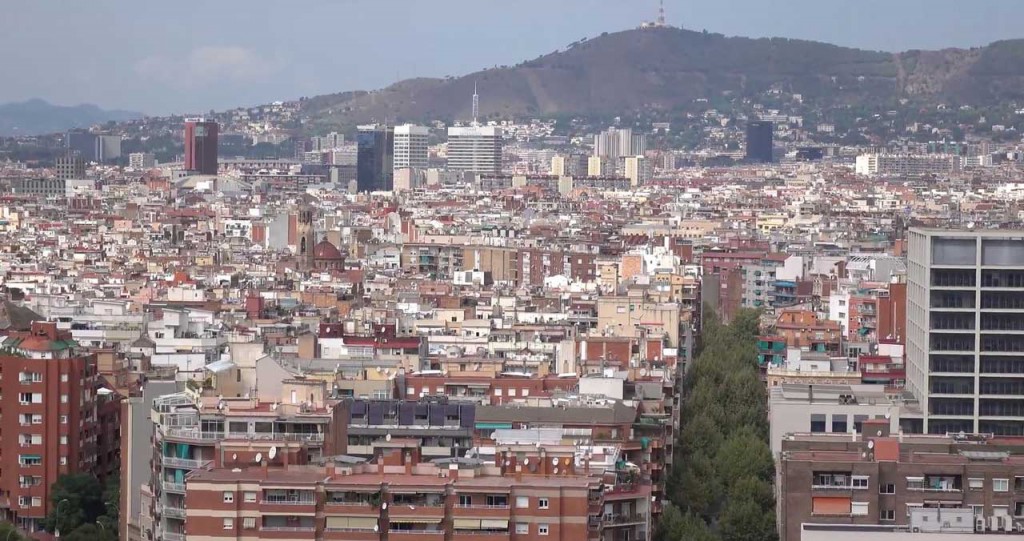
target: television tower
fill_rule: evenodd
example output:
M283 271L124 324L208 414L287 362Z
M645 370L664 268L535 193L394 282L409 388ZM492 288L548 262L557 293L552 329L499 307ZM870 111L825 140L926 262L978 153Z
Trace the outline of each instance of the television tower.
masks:
M666 23L664 4L664 0L660 0L659 9L659 14L656 22L656 26L663 27L667 26Z
M479 96L477 90L477 84L478 83L474 82L474 93L472 99L472 108L473 126L478 125L479 105Z

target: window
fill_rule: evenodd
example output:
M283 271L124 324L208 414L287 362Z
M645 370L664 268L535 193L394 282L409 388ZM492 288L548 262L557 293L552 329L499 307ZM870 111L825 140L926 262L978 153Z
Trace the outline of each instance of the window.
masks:
M847 415L843 414L832 414L832 433L845 433L848 431L847 424Z
M60 379L60 381L65 383L69 381L69 377L68 374L61 374Z
M815 433L821 433L826 432L826 416L823 414L812 414L810 422L810 432Z
M66 415L61 415L60 418L60 424L68 424L68 416ZM40 422L41 424L41 420L40 418Z
M243 517L243 529L256 529L256 517Z
M516 396L517 392L518 391L514 388L510 388L509 390L508 388L508 395L509 397L513 397Z
M992 479L993 492L1008 492L1009 483L1007 479Z
M31 424L42 424L43 422L43 418L42 414L33 414L31 417Z
M866 516L868 513L868 502L851 502L851 516Z
M502 389L498 388L495 388L494 391L494 396L499 397L503 396L502 395Z
M516 508L529 508L529 498L525 496L516 496Z
M549 509L549 499L547 498L539 498L538 501L538 508L541 509Z
M549 535L549 525L545 523L540 523L542 524L538 524L538 535L545 536Z
M61 456L60 459L59 464L63 466L63 465L67 465L67 456Z
M248 491L243 493L244 503L255 503L257 500L256 492Z
M851 486L855 489L867 489L869 484L869 478L866 476L853 476Z
M856 433L861 433L862 429L862 424L864 420L867 420L868 416L866 415L854 415L853 420L854 418L854 429Z
M31 403L32 397L32 393L19 393L19 403L22 405L26 405Z
M530 391L528 388L524 388L523 390L522 388L521 395L522 397L526 397L529 396Z
M459 498L459 506L463 506L464 507L472 505L472 497L468 495L460 495Z
M61 394L60 397L60 401L65 404L69 402L69 398L67 394Z
M888 483L890 484L881 484L879 488L879 494L895 494L895 484Z
M968 478L968 486L969 490L982 490L984 483L982 478Z
M223 529L227 530L229 529L233 529L234 527L234 522L233 518L224 518L223 521Z
M517 522L515 525L515 533L521 535L529 533L529 524L524 522Z
M879 515L880 521L895 521L895 509L881 509Z
M32 497L32 507L41 507L42 503L42 498L40 497Z
M60 435L60 444L62 445L66 445L68 442L67 437L66 435L62 435L61 437Z
M19 464L23 466L30 466L37 465L41 464L41 456L37 455L19 455Z
M224 491L223 494L223 502L226 503L233 503L234 501L234 493L231 491Z

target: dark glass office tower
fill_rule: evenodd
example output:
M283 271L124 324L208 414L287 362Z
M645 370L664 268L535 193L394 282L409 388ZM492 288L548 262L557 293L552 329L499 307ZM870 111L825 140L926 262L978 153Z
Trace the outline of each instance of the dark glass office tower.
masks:
M188 171L192 171L207 175L216 175L218 171L218 124L214 121L207 121L203 119L190 119L185 122L184 148L185 152L184 168Z
M356 140L357 144L357 187L359 192L378 191L391 191L393 187L393 162L394 132L392 127L373 125L359 126Z
M746 134L746 160L758 163L771 163L773 160L773 133L774 127L772 122L768 121L753 121L748 123Z

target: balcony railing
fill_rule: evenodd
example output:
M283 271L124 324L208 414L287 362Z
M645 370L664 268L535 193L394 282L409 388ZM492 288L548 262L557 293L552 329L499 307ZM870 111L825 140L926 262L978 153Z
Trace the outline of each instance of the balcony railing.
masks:
M185 541L185 534L181 533L171 532L163 532L159 534L159 537L165 541Z
M509 505L506 504L502 505L478 504L471 504L469 505L456 505L455 508L470 509L508 509Z
M263 531L282 532L310 532L315 531L315 526L264 526L260 529Z
M646 522L646 515L634 514L626 515L619 514L615 515L605 515L603 518L603 523L607 526L623 525Z
M175 468L198 469L202 468L210 464L213 461L208 461L162 456L161 461L162 465Z
M389 534L402 534L425 535L442 535L445 533L444 530L407 530L389 529Z
M315 502L315 498L311 496L292 497L288 496L265 495L262 503L276 505L313 505Z
M164 481L162 484L163 492L185 493L186 489L184 483L179 483Z
M843 485L839 484L812 484L812 489L815 490L867 490L867 486L855 486L851 484L847 484Z
M167 518L170 518L184 520L186 517L186 511L182 508L172 507L168 507L166 506L162 508L161 515Z

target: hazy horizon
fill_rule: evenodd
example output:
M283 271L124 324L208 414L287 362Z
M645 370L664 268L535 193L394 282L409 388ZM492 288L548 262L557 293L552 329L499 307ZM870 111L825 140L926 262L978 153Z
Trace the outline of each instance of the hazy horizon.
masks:
M8 53L0 64L8 76L0 89L0 104L39 98L58 105L94 104L103 108L137 111L152 115L196 113L351 90L370 90L412 77L440 77L470 73L490 66L515 64L551 52L581 38L633 28L656 17L658 1L560 0L556 3L537 0L485 4L472 0L440 0L428 3L411 0L312 0L295 9L265 0L203 2L196 0L140 5L126 0L96 0L86 3L40 0L5 6L8 15L0 19L0 44ZM1024 1L990 0L966 9L955 0L864 0L853 3L837 0L787 0L785 9L756 0L735 0L723 3L666 0L667 21L674 26L735 36L806 39L851 47L887 51L983 46L994 41L1024 36L1016 22L1024 16Z

